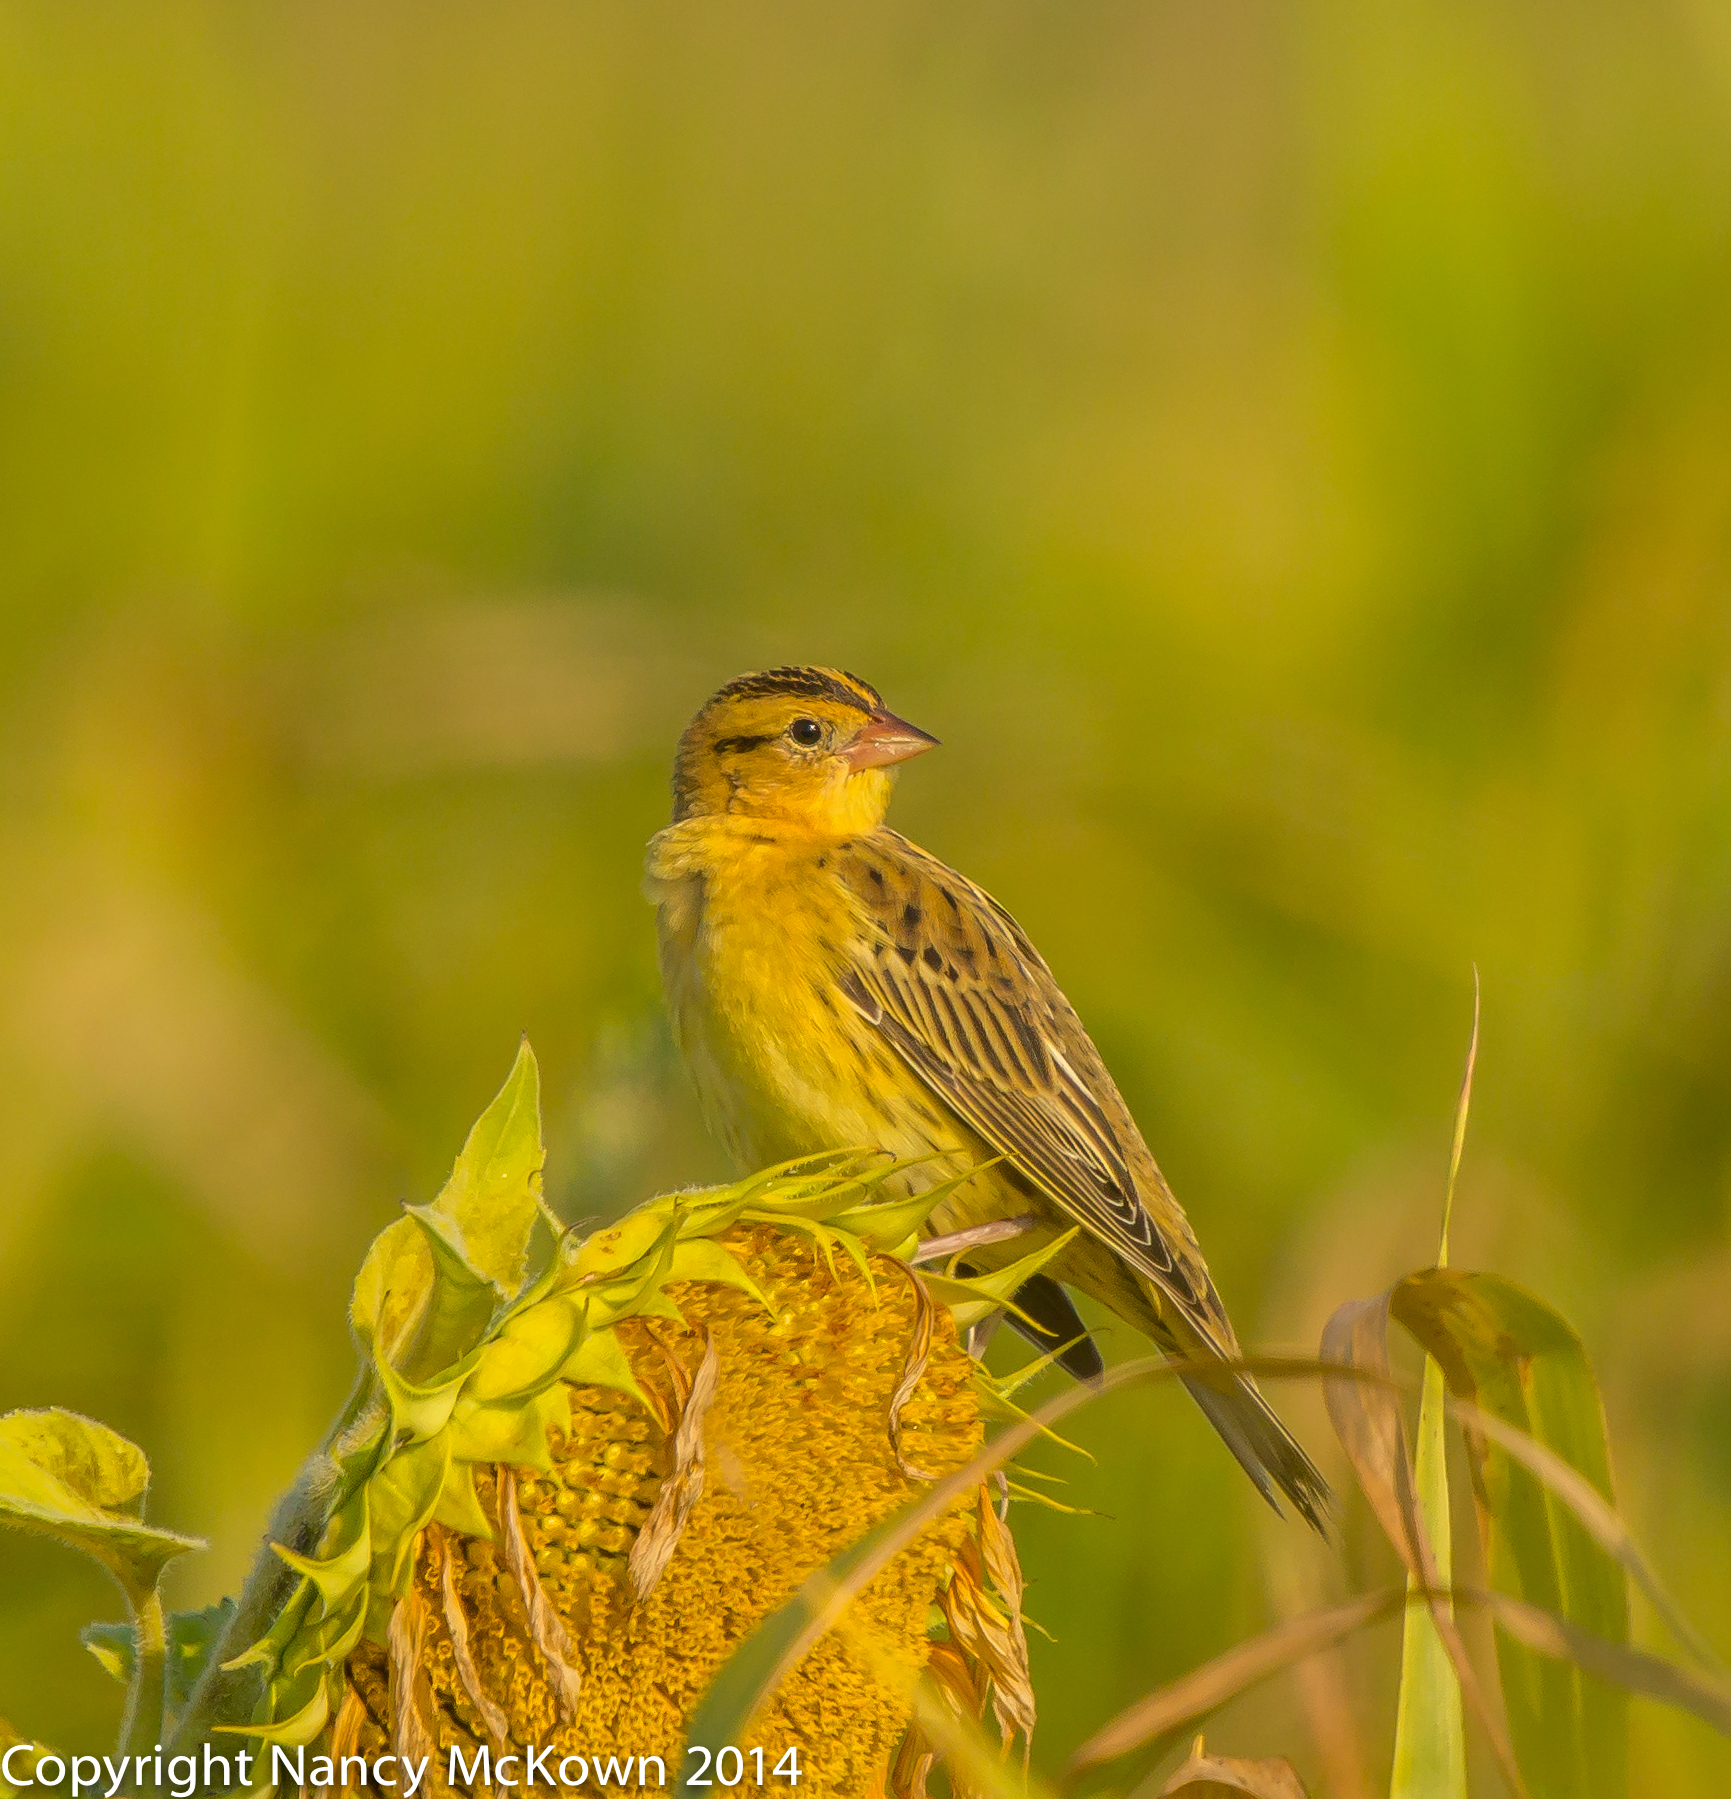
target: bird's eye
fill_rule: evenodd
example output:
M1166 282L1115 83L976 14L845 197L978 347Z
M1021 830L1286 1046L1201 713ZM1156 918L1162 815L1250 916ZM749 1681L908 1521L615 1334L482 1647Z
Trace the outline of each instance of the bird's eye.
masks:
M815 720L810 718L798 718L788 727L788 735L796 744L806 747L812 747L820 742L823 734L821 725Z

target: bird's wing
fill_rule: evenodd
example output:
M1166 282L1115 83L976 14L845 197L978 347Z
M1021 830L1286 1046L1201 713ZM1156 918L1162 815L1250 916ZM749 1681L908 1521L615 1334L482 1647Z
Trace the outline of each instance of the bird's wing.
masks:
M840 869L861 904L862 927L840 981L847 999L932 1091L1055 1205L1153 1282L1214 1354L1235 1355L1237 1342L1187 1222L1159 1172L1097 1051L1043 961L1014 920L983 891L892 831L880 830L850 846Z

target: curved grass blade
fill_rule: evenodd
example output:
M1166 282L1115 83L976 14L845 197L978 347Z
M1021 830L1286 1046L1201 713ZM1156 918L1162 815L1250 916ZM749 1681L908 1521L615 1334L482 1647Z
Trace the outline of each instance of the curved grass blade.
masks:
M1568 1662L1596 1676L1603 1685L1651 1697L1694 1714L1731 1739L1731 1682L1708 1678L1633 1647L1609 1642L1549 1611L1496 1591L1458 1590L1461 1601L1485 1606L1504 1630L1538 1655Z
M1442 1594L1387 1588L1360 1595L1335 1607L1315 1611L1262 1632L1132 1704L1073 1752L1064 1769L1062 1788L1072 1792L1087 1775L1121 1759L1156 1747L1270 1676L1333 1647L1401 1610L1444 1596L1460 1607L1487 1609L1501 1626L1538 1654L1583 1668L1611 1686L1652 1697L1693 1714L1731 1737L1731 1680L1703 1675L1637 1649L1607 1641L1553 1613L1498 1592L1459 1587Z
M1132 1704L1075 1750L1064 1765L1063 1785L1072 1790L1089 1772L1144 1750L1194 1724L1261 1681L1337 1644L1400 1610L1407 1601L1401 1589L1387 1588L1358 1596L1342 1604L1274 1626Z
M1602 1550L1625 1567L1674 1636L1710 1673L1725 1679L1731 1672L1722 1658L1683 1611L1637 1544L1621 1515L1576 1469L1543 1443L1464 1399L1451 1398L1447 1410L1467 1429L1489 1438L1525 1467L1567 1505Z
M971 1460L877 1526L808 1579L791 1599L755 1627L716 1675L687 1724L687 1741L707 1744L739 1741L754 1710L837 1622L853 1599L896 1555L982 1481L1062 1417L1126 1387L1178 1380L1189 1373L1235 1371L1267 1378L1326 1378L1331 1385L1365 1382L1399 1388L1392 1376L1338 1366L1321 1359L1273 1357L1224 1361L1150 1357L1117 1366L1091 1386L1070 1388L1006 1429Z

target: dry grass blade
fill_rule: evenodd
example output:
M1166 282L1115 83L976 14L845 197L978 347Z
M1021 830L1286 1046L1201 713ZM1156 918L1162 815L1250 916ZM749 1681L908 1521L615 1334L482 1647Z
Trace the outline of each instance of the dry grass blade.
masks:
M1403 1590L1383 1589L1269 1629L1134 1703L1075 1750L1064 1767L1064 1785L1069 1788L1087 1771L1122 1758L1196 1722L1255 1684L1397 1612L1406 1600Z
M719 1360L712 1337L706 1337L706 1350L684 1405L674 1443L675 1467L657 1494L656 1502L630 1553L629 1570L634 1592L640 1601L652 1592L675 1551L689 1517L703 1491L706 1464L703 1431L704 1420L714 1396L719 1376Z
M898 1467L907 1478L928 1481L936 1480L937 1476L910 1463L905 1456L902 1441L901 1415L925 1371L929 1355L935 1319L934 1305L920 1277L909 1268L907 1274L915 1301L915 1317L901 1375L890 1401L888 1413L888 1432Z
M1467 1400L1450 1398L1449 1409L1466 1430L1489 1438L1563 1500L1594 1541L1636 1581L1674 1636L1708 1669L1723 1675L1725 1664L1681 1609L1639 1549L1620 1514L1583 1475L1547 1445Z
M1367 1500L1417 1588L1427 1595L1432 1621L1453 1665L1463 1696L1490 1740L1509 1791L1524 1799L1527 1789L1506 1731L1487 1700L1451 1612L1420 1511L1411 1456L1395 1384L1369 1384L1328 1382L1325 1391L1328 1412ZM1387 1343L1390 1293L1371 1300L1345 1302L1324 1327L1323 1357L1383 1377L1390 1376Z
M434 1745L422 1702L423 1670L426 1612L418 1590L411 1586L409 1592L395 1603L388 1630L388 1699L390 1714L392 1752L400 1758L415 1760L433 1753Z
M1695 1714L1727 1737L1731 1737L1731 1683L1708 1679L1645 1652L1607 1641L1555 1614L1500 1592L1458 1590L1458 1599L1487 1607L1504 1630L1538 1653L1574 1663L1607 1683L1660 1700Z
M1248 1794L1253 1799L1307 1799L1307 1795L1290 1763L1283 1758L1252 1761L1238 1758L1210 1756L1206 1753L1203 1737L1197 1737L1190 1756L1161 1789L1160 1799L1175 1799L1182 1794L1192 1799L1213 1799L1214 1795Z
M1398 1397L1387 1356L1387 1307L1382 1298L1344 1303L1329 1319L1322 1340L1323 1357L1347 1367L1370 1370L1389 1378L1374 1391L1357 1382L1325 1385L1325 1398L1331 1421L1358 1475L1365 1497L1408 1570L1417 1570L1422 1585L1432 1563L1427 1548L1421 1550L1422 1524L1417 1520L1410 1461Z
M1291 1670L1292 1692L1317 1759L1317 1776L1330 1799L1377 1799L1355 1699L1353 1678L1340 1645L1300 1660ZM1262 1562L1272 1620L1279 1622L1297 1619L1334 1601L1335 1596L1328 1582L1329 1569L1319 1560L1292 1556L1284 1525L1270 1518L1261 1521Z
M977 1722L983 1718L988 1703L986 1672L953 1642L938 1641L932 1644L928 1657L926 1675L949 1705L955 1716Z
M468 1622L457 1586L454 1562L455 1551L448 1535L443 1538L441 1562L443 1613L453 1652L453 1659L459 1681L468 1700L482 1720L496 1747L502 1747L508 1734L508 1721L503 1710L486 1692L475 1665L470 1647Z
M516 1580L523 1599L532 1637L547 1667L558 1698L562 1717L568 1722L574 1719L581 1690L581 1675L571 1659L573 1650L561 1619L542 1588L522 1524L514 1471L500 1470L501 1516L508 1565Z
M915 1700L916 1719L907 1728L892 1767L887 1788L890 1799L928 1799L927 1782L938 1757L933 1734L945 1735L933 1722L934 1708L943 1707L957 1732L976 1731L987 1706L985 1674L954 1642L934 1642L928 1657L923 1691ZM952 1765L949 1779L953 1793L964 1783ZM920 1718L934 1727L931 1731L921 1725Z

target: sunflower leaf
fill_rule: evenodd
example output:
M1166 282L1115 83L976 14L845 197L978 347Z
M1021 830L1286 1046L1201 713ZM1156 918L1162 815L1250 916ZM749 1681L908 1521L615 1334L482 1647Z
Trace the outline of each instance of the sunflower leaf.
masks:
M205 1547L201 1540L147 1526L142 1520L150 1471L142 1451L105 1425L58 1407L35 1411L19 1410L0 1417L0 1525L54 1538L87 1553L107 1567L136 1605L149 1597L166 1562L188 1551Z

